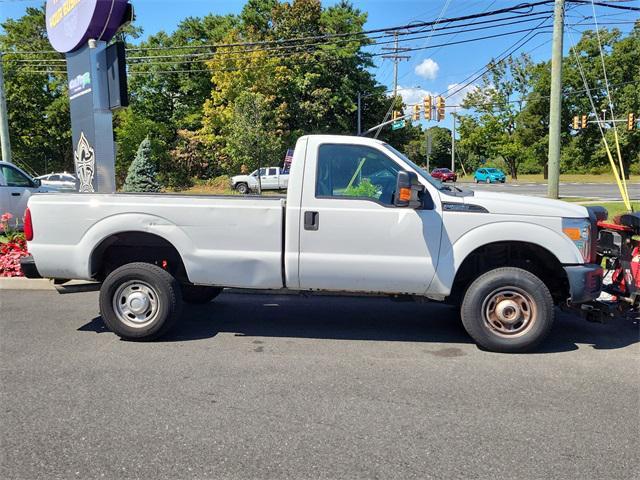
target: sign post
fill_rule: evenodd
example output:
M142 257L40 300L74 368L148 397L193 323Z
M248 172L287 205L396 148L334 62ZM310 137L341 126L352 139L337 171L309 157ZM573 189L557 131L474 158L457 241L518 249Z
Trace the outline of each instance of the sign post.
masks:
M132 17L131 7L126 0L48 0L46 6L46 24L49 41L56 50L66 54L74 159L76 174L79 180L79 192L90 192L111 193L115 191L115 150L112 121L112 105L123 106L121 99L117 102L110 97L108 73L109 67L107 42L113 37L120 26ZM124 68L124 59L119 59L119 68ZM119 85L118 92L119 97L124 86Z

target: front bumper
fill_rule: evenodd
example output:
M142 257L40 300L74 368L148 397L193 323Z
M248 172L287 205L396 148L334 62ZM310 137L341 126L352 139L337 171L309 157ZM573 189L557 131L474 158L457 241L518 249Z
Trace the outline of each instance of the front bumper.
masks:
M37 279L42 277L38 271L35 262L34 258L30 255L20 258L20 263L21 269L24 274L27 278Z
M563 267L567 275L570 289L570 301L574 304L584 303L593 300L597 299L600 295L602 288L603 270L601 266L596 264L585 264L583 265L575 265Z

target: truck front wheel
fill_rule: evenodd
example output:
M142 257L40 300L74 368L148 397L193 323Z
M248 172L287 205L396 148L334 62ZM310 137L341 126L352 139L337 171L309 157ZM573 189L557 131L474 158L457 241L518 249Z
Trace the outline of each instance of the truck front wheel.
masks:
M524 352L535 348L548 334L551 329L554 318L553 301L547 286L536 276L526 270L510 267L505 267L490 271L480 276L469 286L464 297L461 308L461 316L464 327L477 344L488 350L498 352Z
M240 183L235 186L237 193L244 195L249 193L249 188L247 184L245 183Z
M124 265L110 273L101 286L99 304L102 317L107 327L123 339L130 340L150 340L160 337L168 332L180 316L182 304L182 295L179 283L170 273L155 265L137 262Z

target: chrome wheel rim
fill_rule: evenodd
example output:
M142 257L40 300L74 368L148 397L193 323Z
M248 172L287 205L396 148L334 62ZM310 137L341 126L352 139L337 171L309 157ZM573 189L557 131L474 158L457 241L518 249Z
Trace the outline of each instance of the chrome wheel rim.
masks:
M116 291L113 297L113 309L116 315L121 322L133 328L142 328L147 326L153 322L157 317L160 303L157 291L150 285L145 282L134 280L122 284Z
M536 322L537 312L535 303L529 294L520 288L511 286L507 286L493 291L483 302L482 311L485 326L494 333L501 336L511 338L523 335L531 329Z

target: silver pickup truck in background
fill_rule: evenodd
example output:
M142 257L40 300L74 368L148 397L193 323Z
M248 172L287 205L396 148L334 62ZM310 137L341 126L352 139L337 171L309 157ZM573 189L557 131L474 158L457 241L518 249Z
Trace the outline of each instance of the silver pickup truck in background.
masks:
M268 167L264 168L260 168L260 184L258 181L258 169L248 175L238 175L231 178L230 183L231 188L242 194L247 194L253 192L257 192L260 188L263 190L287 190L289 182L289 172L279 167Z

